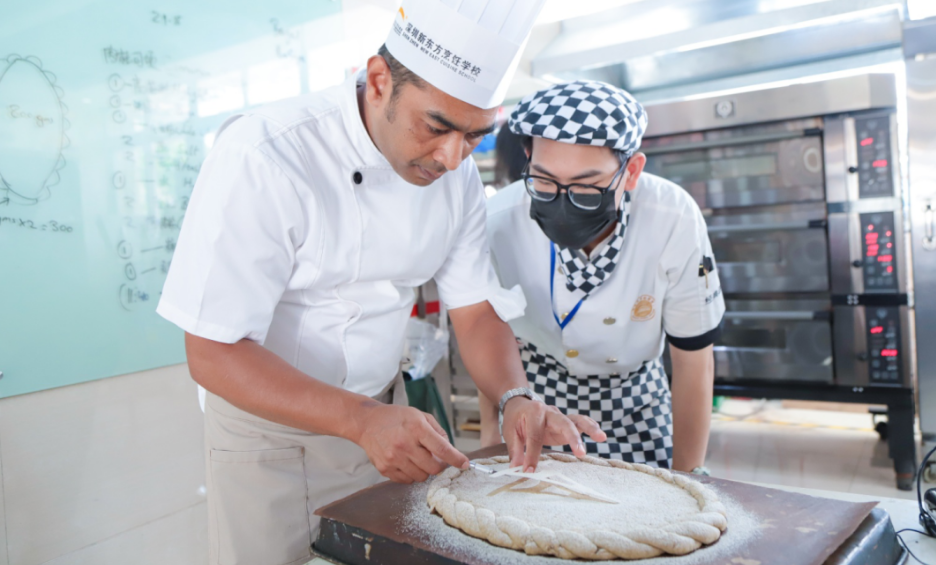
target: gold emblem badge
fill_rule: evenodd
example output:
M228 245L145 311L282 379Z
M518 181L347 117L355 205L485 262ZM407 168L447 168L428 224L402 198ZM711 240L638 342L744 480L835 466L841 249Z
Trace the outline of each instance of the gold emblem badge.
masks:
M646 321L652 319L655 313L653 306L655 300L652 295L641 295L637 300L631 312L631 321Z

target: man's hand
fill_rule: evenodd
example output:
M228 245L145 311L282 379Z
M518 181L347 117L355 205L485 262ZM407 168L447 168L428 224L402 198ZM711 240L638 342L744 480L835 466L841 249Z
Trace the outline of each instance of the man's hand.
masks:
M424 481L431 475L438 474L449 465L463 469L467 468L468 459L450 444L445 432L433 417L414 408L382 404L375 401L362 407L362 425L355 442L364 449L370 460L381 474L395 482L407 484Z
M585 434L592 438L594 441L603 442L607 440L607 434L601 430L596 421L587 416L576 414L566 415L575 425L580 434ZM548 409L561 413L557 407L550 405Z
M561 413L558 408L522 397L516 397L509 400L504 408L503 421L503 436L508 448L511 467L522 466L526 472L535 472L543 445L571 445L574 455L582 458L586 453L579 433L586 433L596 441L604 441L606 436L592 419L584 416L575 416L575 421Z

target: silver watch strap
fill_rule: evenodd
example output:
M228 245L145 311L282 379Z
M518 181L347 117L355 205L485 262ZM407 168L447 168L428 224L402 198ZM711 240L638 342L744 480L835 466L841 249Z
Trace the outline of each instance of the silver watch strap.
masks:
M504 408L507 402L512 398L519 396L524 396L535 401L542 401L531 389L524 387L519 388L515 388L508 391L501 397L498 408L499 413L503 413Z

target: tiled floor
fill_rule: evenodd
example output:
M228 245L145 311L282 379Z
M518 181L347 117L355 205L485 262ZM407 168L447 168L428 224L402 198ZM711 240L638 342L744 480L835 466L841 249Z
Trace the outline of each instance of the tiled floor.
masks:
M880 440L874 429L870 414L863 413L797 408L784 408L780 401L746 401L729 399L714 416L706 464L714 476L726 479L864 494L875 496L912 499L915 493L896 490L892 463L887 454L887 443ZM476 450L480 444L475 440L456 439L456 446L465 451Z
M714 476L727 479L911 499L915 493L896 490L892 462L887 455L887 444L874 432L870 414L782 408L779 402L729 400L714 417L706 464Z

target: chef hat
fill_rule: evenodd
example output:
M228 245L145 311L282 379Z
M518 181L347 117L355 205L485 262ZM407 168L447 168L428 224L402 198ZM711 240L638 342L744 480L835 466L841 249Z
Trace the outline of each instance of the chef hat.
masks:
M387 50L406 67L431 84L450 95L480 108L488 109L501 104L529 33L546 0L403 0L386 43Z
M604 82L581 80L553 86L525 97L512 112L508 124L511 130L516 134L546 138L566 143L609 147L630 155L639 149L648 122L646 110L627 92Z

